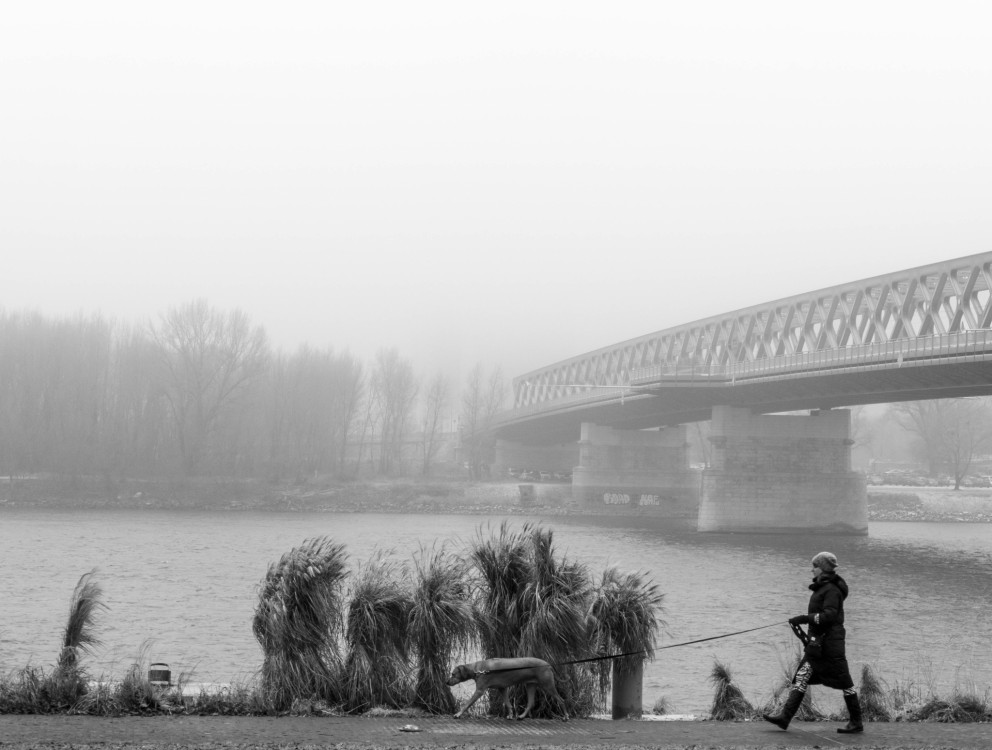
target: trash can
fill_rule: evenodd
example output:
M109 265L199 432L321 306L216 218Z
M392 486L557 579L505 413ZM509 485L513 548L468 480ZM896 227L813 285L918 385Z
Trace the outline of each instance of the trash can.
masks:
M534 485L530 484L523 484L519 485L518 484L520 496L520 505L523 507L529 507L534 505L535 501L535 496Z

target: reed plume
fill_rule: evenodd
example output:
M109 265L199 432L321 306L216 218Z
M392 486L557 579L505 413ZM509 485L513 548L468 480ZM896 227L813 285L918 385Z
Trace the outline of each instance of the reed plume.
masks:
M69 673L77 669L81 654L91 653L92 648L99 646L102 642L95 636L98 612L107 608L102 601L103 592L99 584L93 580L95 569L81 576L74 589L70 602L69 613L62 637L62 644L56 667L57 672Z

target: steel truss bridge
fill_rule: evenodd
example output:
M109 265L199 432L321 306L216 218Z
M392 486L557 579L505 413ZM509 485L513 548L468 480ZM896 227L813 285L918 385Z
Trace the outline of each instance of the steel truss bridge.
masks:
M652 333L566 360L513 379L514 406L500 416L496 429L501 438L538 443L567 442L577 440L582 422L637 429L708 420L714 405L738 406L765 413L914 400L992 395L992 252L920 267L787 298Z

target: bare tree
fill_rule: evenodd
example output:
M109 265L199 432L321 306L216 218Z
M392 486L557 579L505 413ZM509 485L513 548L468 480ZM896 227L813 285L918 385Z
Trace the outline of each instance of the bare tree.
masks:
M431 381L425 395L423 418L422 453L422 472L424 476L428 476L434 459L440 444L439 440L444 413L448 405L450 387L447 378L441 373L437 373Z
M377 354L370 384L371 396L377 407L376 414L380 441L379 472L385 475L401 469L402 442L407 425L419 388L411 363L401 358L396 348L380 350Z
M343 464L343 454L361 396L361 365L348 354L336 354L330 350L317 350L304 345L291 357L277 355L269 369L266 402L267 463L271 477L279 477L287 471L299 478L323 471L339 473Z
M246 314L238 310L224 314L210 307L205 300L197 300L169 310L150 331L158 346L162 365L163 387L175 425L178 447L184 473L188 476L199 472L209 449L209 441L227 411L235 407L265 370L270 355L264 328L251 324Z
M898 422L902 427L918 437L931 476L945 469L954 479L954 490L959 489L962 480L969 471L973 458L992 444L992 413L986 400L969 398L908 402L896 404L892 407Z
M477 363L469 373L462 396L461 423L461 440L468 457L469 471L473 479L480 479L488 469L490 455L495 444L495 438L492 431L495 416L503 407L506 396L506 388L501 369L497 366L493 368L487 378L481 363Z

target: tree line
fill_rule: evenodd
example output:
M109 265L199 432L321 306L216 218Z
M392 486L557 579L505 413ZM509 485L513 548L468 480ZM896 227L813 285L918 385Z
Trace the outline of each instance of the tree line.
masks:
M474 474L493 448L488 429L505 400L506 389L501 370L475 365L458 392L443 372L423 379L396 349L381 349L368 364L348 352L304 345L291 354L273 349L264 329L240 310L222 311L200 299L170 309L146 325L123 324L95 314L53 319L36 312L0 312L0 474L10 477L49 472L69 478L91 475L120 478L217 476L290 480L321 474L344 478L370 472L384 475L429 474L438 467L440 451L450 441L444 427L458 421L458 462L467 462Z

